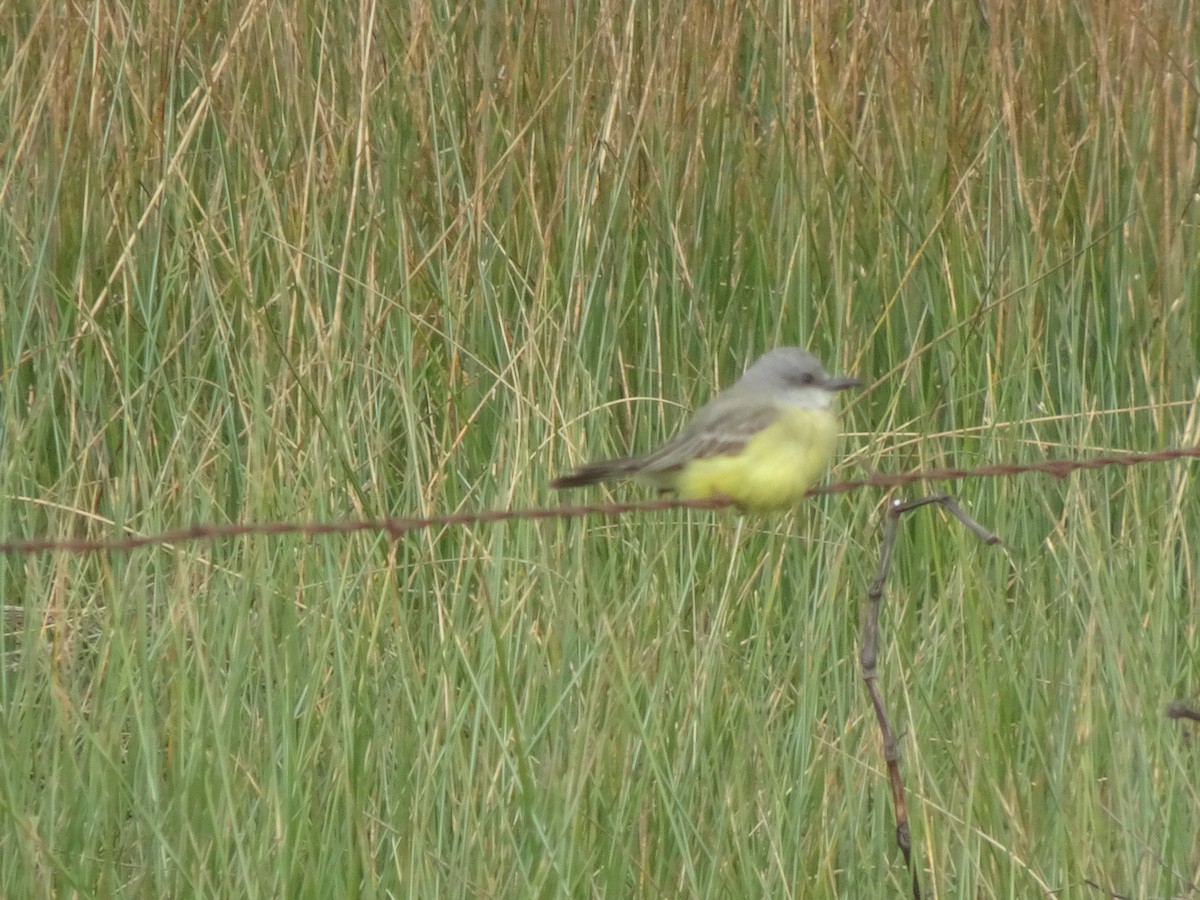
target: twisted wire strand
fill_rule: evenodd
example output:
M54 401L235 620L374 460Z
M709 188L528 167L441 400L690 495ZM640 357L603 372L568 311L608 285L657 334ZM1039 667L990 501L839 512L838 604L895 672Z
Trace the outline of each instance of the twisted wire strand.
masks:
M43 537L0 541L0 554L11 555L45 553L127 553L144 548L249 536L299 535L309 537L366 532L385 533L394 540L421 530L442 527L456 527L516 520L569 519L596 515L610 517L639 512L684 508L719 509L732 505L727 501L665 499L628 503L583 504L462 512L423 517L394 517L323 522L290 522L286 521L192 525L148 535L100 539ZM811 489L808 495L839 494L870 487L894 488L922 482L949 481L1039 473L1064 478L1076 472L1115 466L1131 466L1200 457L1200 445L1190 447L1112 454L1083 459L1058 459L1022 464L997 464L970 469L944 468L895 474L877 473L861 479L845 480Z

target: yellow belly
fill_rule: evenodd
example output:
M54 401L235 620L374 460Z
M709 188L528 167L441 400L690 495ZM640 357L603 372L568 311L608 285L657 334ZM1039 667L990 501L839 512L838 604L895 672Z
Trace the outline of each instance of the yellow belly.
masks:
M784 411L775 422L755 435L737 455L693 460L676 473L670 486L684 499L729 498L748 512L768 512L794 506L819 479L831 460L838 432L838 421L830 410L793 409Z

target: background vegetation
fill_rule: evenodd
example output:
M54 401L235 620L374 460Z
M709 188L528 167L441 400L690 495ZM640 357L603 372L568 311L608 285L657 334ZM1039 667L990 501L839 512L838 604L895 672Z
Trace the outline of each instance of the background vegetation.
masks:
M846 406L841 476L1200 443L1199 12L1193 3L656 3L339 5L304 2L55 4L14 0L0 14L0 535L102 536L201 522L328 519L557 503L548 477L582 459L651 446L765 348L798 343L868 383ZM876 725L856 668L860 605L878 555L880 491L858 491L762 521L696 511L436 531L408 537L256 538L111 555L10 556L0 561L5 663L0 672L0 894L6 896L905 897ZM1167 702L1200 693L1200 507L1191 463L1050 478L1033 476L962 483L962 501L1007 544L993 549L933 510L906 520L883 619L882 681L900 729L917 852L927 893L942 898L1200 895L1200 754L1195 731L1163 717Z

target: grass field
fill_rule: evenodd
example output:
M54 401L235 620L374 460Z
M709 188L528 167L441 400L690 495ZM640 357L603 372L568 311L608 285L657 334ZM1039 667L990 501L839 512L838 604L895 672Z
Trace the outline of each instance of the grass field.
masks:
M636 485L557 496L547 481L582 460L650 448L765 348L798 343L866 385L843 399L845 435L832 478L1200 444L1200 11L1195 4L803 3L358 4L54 4L13 0L0 18L0 538L141 535L192 523L332 520L646 497ZM429 530L408 536L254 537L110 554L7 555L0 560L4 665L0 669L0 895L7 897L908 897L877 726L857 668L862 606L879 554L883 490L818 497L792 513L758 520L701 510ZM881 681L897 730L925 897L1200 898L1200 729L1163 715L1168 703L1200 699L1200 509L1194 461L1077 473L968 480L950 487L1004 545L992 548L933 508L904 520L882 618Z

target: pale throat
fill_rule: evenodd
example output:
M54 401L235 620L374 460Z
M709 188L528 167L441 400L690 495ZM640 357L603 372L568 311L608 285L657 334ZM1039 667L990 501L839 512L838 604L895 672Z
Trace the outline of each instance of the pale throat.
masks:
M788 387L779 393L775 399L779 405L803 409L829 410L833 405L834 399L833 392L813 387Z

